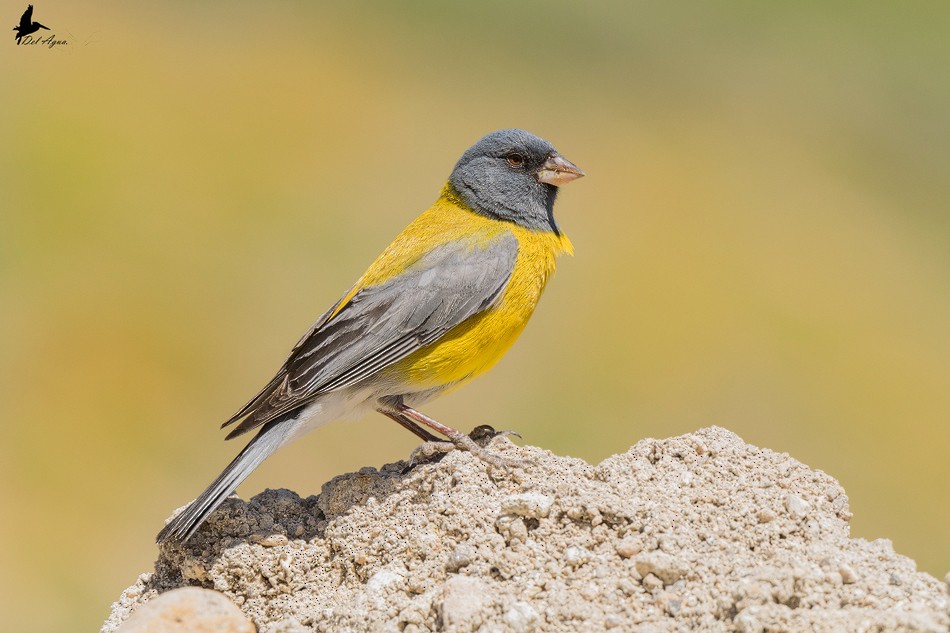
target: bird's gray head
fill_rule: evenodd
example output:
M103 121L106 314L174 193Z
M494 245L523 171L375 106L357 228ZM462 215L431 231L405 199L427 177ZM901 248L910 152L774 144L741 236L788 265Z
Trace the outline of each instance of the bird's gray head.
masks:
M489 133L464 153L449 176L449 183L465 204L478 213L517 224L533 230L559 232L553 216L553 206L559 186L584 175L580 169L559 155L555 148L546 140L520 129L507 129Z

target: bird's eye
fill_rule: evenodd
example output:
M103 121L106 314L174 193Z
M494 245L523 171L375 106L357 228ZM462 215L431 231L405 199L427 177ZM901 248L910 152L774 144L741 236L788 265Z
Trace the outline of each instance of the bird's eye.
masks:
M524 159L522 155L518 153L510 153L505 157L507 162L511 167L516 168L521 168L524 164Z

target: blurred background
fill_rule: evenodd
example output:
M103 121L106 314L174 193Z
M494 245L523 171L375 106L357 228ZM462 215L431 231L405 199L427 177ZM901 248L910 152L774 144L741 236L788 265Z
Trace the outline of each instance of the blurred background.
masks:
M829 2L501 2L198 3L38 2L33 16L67 46L16 46L10 30L0 52L0 418L0 598L9 630L95 631L122 590L154 563L153 537L167 516L202 490L244 444L224 441L218 425L267 381L311 322L342 294L398 230L432 202L460 153L487 131L518 125L545 136L589 175L562 191L556 212L574 244L522 339L490 374L426 409L435 417L466 430L482 422L519 430L528 442L595 463L645 437L669 437L715 423L838 477L851 497L854 536L893 539L895 548L941 579L950 568L950 327L950 3ZM264 465L239 490L245 498L272 486L314 495L333 474L406 458L417 440L391 421L379 417L322 428ZM26 3L3 2L2 21L15 26Z

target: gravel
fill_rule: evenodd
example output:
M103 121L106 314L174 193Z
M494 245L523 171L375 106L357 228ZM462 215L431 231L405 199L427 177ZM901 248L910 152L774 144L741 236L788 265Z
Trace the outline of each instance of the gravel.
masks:
M647 439L597 465L497 439L491 448L505 457L530 460L531 466L494 471L468 453L457 451L407 471L404 462L338 476L325 484L319 496L304 498L288 490L268 490L248 502L231 497L186 546L172 544L162 548L153 573L143 574L117 601L101 632L113 633L129 615L163 592L191 585L217 590L237 605L262 633L299 633L315 631L472 631L563 632L618 630L658 633L677 631L796 632L950 632L950 600L945 583L917 570L914 561L895 553L889 540L849 539L849 501L838 481L783 454L751 446L726 429L710 427L689 435L663 440Z

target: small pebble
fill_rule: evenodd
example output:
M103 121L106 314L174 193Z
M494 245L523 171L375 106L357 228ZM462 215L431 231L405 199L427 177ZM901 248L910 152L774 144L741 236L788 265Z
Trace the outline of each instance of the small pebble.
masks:
M637 571L646 578L647 574L652 574L659 578L664 584L672 584L681 578L687 573L688 569L682 562L670 555L659 551L642 552L636 556L634 560Z
M764 625L756 614L753 606L738 613L733 621L736 630L740 633L762 633L765 629Z
M526 518L533 518L537 519L547 517L554 502L554 497L537 493L522 493L509 496L501 500L501 513Z
M381 569L373 574L366 583L366 590L371 593L377 593L389 586L399 582L404 579L404 576L388 569Z
M639 536L629 535L631 536L624 537L617 545L615 549L622 558L630 558L642 551L643 547L642 541Z
M804 518L808 513L810 509L810 504L799 496L794 494L788 494L785 499L785 505L786 509L791 516L798 519Z
M444 630L457 630L464 626L468 626L475 617L486 610L492 599L492 593L486 585L480 579L462 575L451 575L445 583L443 589L443 597L439 607L443 624Z
M510 544L513 542L526 542L528 533L527 527L523 519L519 517L514 517L511 515L501 515L496 521L496 528L500 534L504 536L506 543Z
M157 596L135 611L132 615L118 630L123 633L149 633L167 631L182 631L183 622L189 631L227 631L233 633L253 633L256 628L234 603L221 593L207 589L195 587L185 587L172 590Z
M656 598L656 602L657 606L664 610L667 614L674 617L682 610L683 602L681 598L676 594L671 592L661 591Z
M564 554L565 562L572 567L576 567L588 562L590 560L591 556L590 552L584 548L575 546L571 546L566 549Z
M469 565L474 557L476 551L472 547L466 544L461 544L453 550L445 564L445 568L447 572L452 573L459 571L460 569Z
M289 541L286 535L279 533L272 533L270 534L252 534L249 540L264 547L273 547L286 545Z
M842 582L845 584L852 584L856 582L857 578L856 574L854 570L850 565L846 564L841 564L837 570L841 577Z
M503 617L508 630L517 633L528 633L537 630L539 624L541 619L538 613L528 602L522 601L517 601L512 604L510 608L506 611Z
M659 579L656 575L650 573L642 578L641 584L645 590L651 593L661 590L664 586L663 581Z
M593 602L601 593L600 587L596 584L592 582L582 584L577 590L577 593L588 602Z

